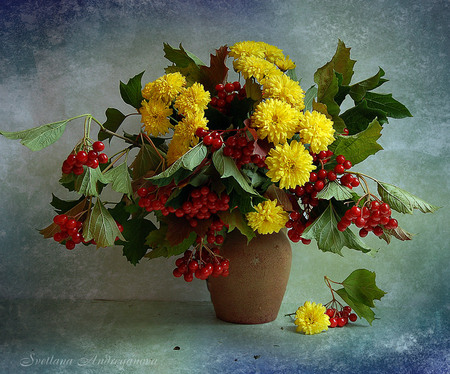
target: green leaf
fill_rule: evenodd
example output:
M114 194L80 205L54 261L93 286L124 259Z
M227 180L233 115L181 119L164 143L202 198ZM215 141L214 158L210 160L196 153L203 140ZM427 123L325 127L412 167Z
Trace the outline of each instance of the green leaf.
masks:
M418 197L394 185L378 181L377 186L378 192L382 200L388 204L393 209L401 213L405 213L412 214L414 209L417 209L424 213L433 213L440 208L430 204Z
M341 118L345 123L350 135L366 130L370 123L377 119L381 125L382 124L387 123L387 113L379 109L375 108L369 108L367 101L364 100L354 107L349 109L341 115Z
M123 254L129 262L135 265L143 258L149 248L149 247L146 243L147 236L156 229L155 225L150 221L142 218L133 218L125 222L121 223L124 227L123 234L125 241L120 240L115 243L119 245L123 245Z
M229 225L228 231L230 232L236 228L244 235L247 237L247 242L251 242L249 241L257 235L253 230L248 224L245 218L240 209L235 208L231 211L221 212L217 213L224 223Z
M375 281L376 275L375 273L365 269L359 269L352 272L342 283L346 291L350 298L354 300L370 307L375 307L374 302L375 299L380 300L386 293L377 287Z
M193 245L197 236L196 232L191 232L187 238L186 238L180 243L176 245L171 245L167 239L166 236L168 228L167 224L161 223L160 229L150 232L146 239L146 244L150 246L153 250L144 256L151 259L153 258L162 257L169 257L181 254L186 250L192 245Z
M336 140L328 148L336 154L341 154L354 165L364 160L369 156L383 149L380 144L377 143L378 138L380 137L382 128L378 121L376 120L370 123L366 130L354 135L344 136L336 136Z
M98 196L99 192L98 185L98 181L104 184L108 184L108 180L104 176L101 171L99 167L94 169L89 167L84 167L85 171L82 175L75 177L74 184L74 188L79 194L89 196Z
M77 205L86 198L83 196L81 197L77 200L66 201L58 198L58 197L53 194L52 195L52 200L50 204L54 207L57 214L61 214L66 212L68 211Z
M408 109L402 104L393 98L391 94L382 94L370 92L367 92L364 98L369 108L380 110L386 113L388 117L397 118L413 117L412 116Z
M340 108L334 99L339 90L339 85L349 85L353 74L353 67L356 61L350 59L350 48L346 48L345 44L340 39L337 48L332 60L317 70L314 76L314 81L318 86L317 101L323 103L327 106L328 113L333 117L339 115ZM339 79L336 73L340 74Z
M118 110L114 108L108 108L105 113L107 118L107 120L103 123L103 127L113 132L116 132L126 117L125 115ZM112 139L113 135L107 133L101 130L100 130L98 134L98 140L103 141L107 139Z
M306 91L304 100L305 110L308 111L312 111L313 109L313 102L314 100L317 96L318 90L316 85L313 85Z
M67 123L70 121L68 120L61 121L47 124L36 127L26 130L16 132L12 132L0 131L0 134L11 140L21 139L21 143L28 148L33 151L38 151L49 146L57 141L61 137L65 130Z
M317 199L322 199L329 200L333 198L339 201L352 199L353 195L351 189L333 181L327 183L323 189L317 194Z
M375 314L370 307L366 305L351 298L343 287L340 289L336 290L336 292L352 309L360 318L363 318L367 320L370 325L372 325L372 323L375 318Z
M129 170L126 162L122 162L119 166L109 169L104 175L104 179L111 183L111 187L114 191L128 195L131 199L133 192L131 184L131 180Z
M314 223L307 228L302 235L303 238L308 239L315 239L319 248L320 249L325 252L333 252L341 255L341 249L345 246L349 248L359 250L363 252L368 252L372 249L368 247L349 229L345 230L344 232L340 232L337 228L337 224L340 218L336 213L331 202L325 210L314 222Z
M366 94L366 92L374 89L380 86L389 80L382 78L385 74L382 68L380 68L377 74L367 79L350 86L350 95L355 102L361 101Z
M234 161L229 157L223 155L223 148L213 153L212 159L214 166L221 176L221 178L225 178L232 177L239 185L245 192L255 195L257 195L257 193L239 170L236 165Z
M299 80L296 73L296 69L294 68L292 69L287 70L285 74L292 80L298 82L299 82Z
M148 179L156 182L159 180L163 180L167 179L171 180L177 172L181 169L185 169L191 171L201 163L206 156L208 151L206 146L201 142L187 152L177 160L168 168L164 171Z
M126 203L123 199L122 201L118 203L112 208L108 209L108 210L114 219L116 221L122 224L123 223L127 221L130 215L130 213L128 210L129 207L136 207L136 204L128 205Z
M199 64L201 61L192 54L185 51L180 43L179 49L175 49L165 42L163 49L165 53L165 57L170 61L175 64L166 68L164 72L169 73L180 72L184 76L189 84L193 84L193 83L201 80L203 75L200 69L200 65L204 65L203 63Z
M158 172L162 166L162 161L155 149L151 145L147 144L143 144L130 167L132 170L132 175L134 180L138 179L145 176L150 171ZM164 156L163 152L160 151L160 153Z
M109 212L98 198L93 208L83 226L83 235L86 241L94 239L97 245L97 248L102 247L106 247L114 245L117 237L121 240L125 240L119 230L115 221Z
M130 79L126 84L120 81L120 93L122 98L124 102L132 106L137 109L141 108L141 103L143 99L142 94L142 86L141 82L144 71Z

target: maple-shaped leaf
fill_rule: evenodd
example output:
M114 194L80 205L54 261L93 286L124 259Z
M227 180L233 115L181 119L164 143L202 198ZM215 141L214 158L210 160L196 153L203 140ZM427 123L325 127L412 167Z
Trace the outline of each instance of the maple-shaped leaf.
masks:
M375 308L374 300L380 300L387 293L377 287L375 280L376 276L375 272L372 272L366 269L357 269L350 274L342 283L343 288L336 290L336 292L352 309L361 318L365 318L371 325L375 315L371 308Z
M66 214L67 216L71 218L75 217L80 220L80 215L82 216L84 211L86 213L88 204L88 200L89 199L85 198L79 202L69 210L61 212L62 213ZM51 224L45 228L40 230L39 232L45 237L43 238L52 238L55 233L60 231L60 227L57 224L53 223Z
M210 54L210 66L200 66L201 76L199 82L202 83L206 90L213 92L215 91L215 86L220 83L224 83L226 79L229 70L225 63L228 55L228 48L226 45L216 49L215 54Z
M317 101L327 105L328 113L334 117L335 116L339 115L340 107L335 101L335 97L338 93L340 85L349 85L353 74L353 67L356 61L350 59L350 48L346 48L345 44L340 39L336 51L332 59L327 63L316 71L314 75L314 81L318 84ZM338 79L337 72L341 75Z
M247 237L247 243L256 236L254 231L248 224L244 216L240 210L236 208L231 211L219 212L218 214L221 219L224 223L229 225L228 231L230 232L236 228L244 235Z
M364 160L368 157L383 149L381 145L377 141L381 135L382 128L378 121L374 119L365 130L354 135L344 136L338 135L333 143L328 148L336 154L342 155L354 165Z
M97 248L102 247L106 247L114 245L117 238L123 241L125 240L122 234L119 230L116 222L110 213L105 207L99 198L98 198L93 208L89 214L83 225L83 236L86 242L94 239L97 245Z
M119 165L107 171L104 175L105 180L111 183L111 187L114 191L128 195L128 197L131 197L133 193L130 175L128 167L126 162L124 162Z
M99 194L98 182L105 184L109 182L102 173L99 167L95 168L96 169L84 166L84 170L85 169L84 173L80 175L75 177L74 182L74 188L79 194L89 196L98 196Z
M123 254L129 262L135 265L142 259L150 247L146 243L146 239L150 232L156 230L155 225L150 221L140 217L137 217L121 223L124 229L122 233L125 239L124 241L120 240L115 243L119 245L123 245Z
M333 252L341 255L341 249L345 246L348 248L359 250L363 252L369 252L371 249L364 244L349 228L343 232L339 231L337 227L340 218L335 211L331 202L330 201L328 206L320 216L306 229L302 235L303 238L308 239L315 239L319 248L323 251Z

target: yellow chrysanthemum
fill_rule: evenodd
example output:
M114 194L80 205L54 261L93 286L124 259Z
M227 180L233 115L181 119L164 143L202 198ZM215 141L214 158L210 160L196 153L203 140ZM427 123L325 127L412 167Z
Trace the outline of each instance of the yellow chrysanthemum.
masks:
M280 70L285 71L292 69L294 69L296 66L294 62L288 57L290 56L285 56L287 57L280 58L273 62L275 63L275 64Z
M315 111L310 112L306 112L300 122L300 129L299 133L303 144L310 144L310 148L312 152L316 153L327 150L328 146L335 140L333 135L335 131L333 127L333 122L323 114Z
M284 74L280 75L271 76L263 80L263 98L272 98L279 99L288 103L294 108L300 111L304 109L304 92L298 83L294 81Z
M312 157L302 144L294 140L290 144L286 143L282 145L278 145L270 150L266 159L266 163L268 168L267 176L274 182L279 182L280 188L293 188L304 185L310 179L310 172L317 167L313 165L313 159Z
M174 133L168 149L167 158L167 164L170 165L187 152L192 147L198 143L198 139L195 133L198 128L202 128L207 129L207 120L202 113L195 113L197 114L188 115L176 125Z
M205 87L201 84L196 82L188 88L183 90L176 99L174 107L182 114L185 115L193 114L205 110L210 100L210 93L203 88Z
M234 69L238 72L242 74L245 79L250 79L248 78L254 77L257 81L261 81L265 76L277 74L284 74L274 64L262 58L252 55L248 56L244 56L233 62Z
M233 59L238 59L244 56L256 56L261 58L265 58L265 48L264 44L260 42L250 41L242 41L236 43L230 47L229 56L235 58Z
M282 207L277 205L277 200L266 200L255 207L255 212L247 213L246 217L248 221L249 226L254 230L261 234L270 234L275 232L279 232L281 228L285 227L286 222L289 220L289 214Z
M295 315L295 325L297 325L297 332L302 332L308 335L317 334L325 330L328 330L328 326L330 325L329 316L325 314L326 308L320 304L313 303L306 301L303 306L299 307Z
M172 102L186 84L186 80L184 76L178 72L167 74L159 78L154 81L147 84L142 91L143 97L149 101L153 99L161 100L167 104Z
M267 44L268 43L264 43L263 42L265 59L273 63L280 59L284 59L284 57L283 50L275 46Z
M258 136L262 139L267 138L268 140L276 145L282 143L284 143L294 135L299 125L300 112L292 107L286 102L276 99L269 99L258 104L251 118L252 127L258 128L257 129Z
M155 136L159 136L161 134L165 134L173 127L168 118L173 112L163 101L159 100L153 100L149 102L143 100L141 104L142 105L139 111L141 114L141 122L144 129L147 134Z

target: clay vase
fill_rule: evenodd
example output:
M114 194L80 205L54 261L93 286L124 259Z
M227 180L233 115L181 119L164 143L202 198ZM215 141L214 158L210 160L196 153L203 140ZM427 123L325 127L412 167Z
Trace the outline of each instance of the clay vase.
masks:
M270 322L276 319L284 296L290 272L292 256L290 243L284 232L264 235L258 235L247 244L247 238L236 229L228 234L220 252L221 255L230 260L229 277L208 278L208 287L216 315L221 320L234 323L245 324L258 324Z

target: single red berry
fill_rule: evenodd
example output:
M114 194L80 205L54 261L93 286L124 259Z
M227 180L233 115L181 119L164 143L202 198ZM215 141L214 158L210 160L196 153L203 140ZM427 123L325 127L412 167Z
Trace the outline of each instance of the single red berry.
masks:
M175 268L173 271L173 275L176 277L181 277L183 275L178 268Z
M65 245L68 250L70 250L74 249L76 245L73 240L67 240Z
M357 217L361 216L361 209L357 206L356 205L351 208L351 212L354 217Z
M77 161L81 164L85 164L87 162L88 158L88 154L84 151L82 151L82 150L78 152L76 156Z
M344 168L346 169L350 169L352 167L352 163L348 160L346 160L343 164Z
M235 91L239 91L241 89L241 85L240 82L236 81L234 82L233 83L234 89Z
M97 142L94 142L92 146L93 146L93 150L97 152L102 152L105 148L105 147L104 143L100 141L95 141Z
M107 163L109 158L108 157L105 153L100 153L98 156L98 162L101 164L105 164Z
M384 232L382 227L381 226L377 226L373 229L373 233L377 236L381 236L383 233Z
M355 322L357 319L357 315L355 313L351 313L348 318L350 318L348 319L352 322Z
M225 107L226 103L227 102L223 99L219 99L218 101L217 99L217 106L218 108L222 108Z
M58 225L60 226L64 226L68 219L67 215L65 214L62 214L58 215L53 218L53 222Z
M343 311L349 314L352 312L352 308L349 306L344 306L343 309Z
M218 99L220 99L225 100L228 95L227 94L225 91L222 91L218 92Z
M224 87L225 91L229 93L233 92L235 89L234 84L232 83L226 83Z
M187 273L185 273L184 276L184 280L187 282L192 282L193 280L193 273L189 272Z
M98 152L94 151L95 150L90 150L88 153L88 160L93 160L98 158Z
M215 86L215 90L219 92L224 90L225 88L226 87L222 84L218 84Z
M345 172L345 169L343 165L341 164L339 164L335 166L334 171L337 174L341 174Z
M211 144L212 146L212 148L216 149L220 149L222 146L223 142L221 138L217 138L213 139Z
M342 155L338 155L336 158L336 162L339 164L344 164L345 160L346 161L344 156Z
M335 316L336 312L337 311L333 308L330 308L326 310L325 314L326 314L331 318Z
M317 174L319 179L324 179L326 178L328 174L327 170L323 169L321 169Z
M320 191L324 188L325 184L322 180L318 180L320 181L315 182L314 187L315 191Z
M203 138L203 143L208 146L212 144L214 139L211 135L208 135Z
M72 166L75 165L76 161L77 161L76 156L77 155L71 154L67 157L67 159L66 160L69 166L70 165Z
M335 172L333 171L329 171L327 177L329 181L335 181L337 178L337 176Z
M330 326L328 327L333 328L337 327L337 318L332 317L331 319L330 317Z
M342 327L346 325L348 322L348 318L346 317L341 317L337 319L337 325L338 327Z
M200 127L196 129L195 135L200 138L201 138L205 137L208 133L209 132L205 129Z

